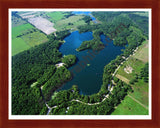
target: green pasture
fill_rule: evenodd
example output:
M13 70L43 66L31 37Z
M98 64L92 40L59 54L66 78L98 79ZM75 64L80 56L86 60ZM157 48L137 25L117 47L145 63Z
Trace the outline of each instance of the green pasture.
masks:
M75 29L78 27L76 26L83 25L86 23L82 20L81 19L85 16L79 15L76 16L70 16L69 18L63 19L61 20L56 22L54 27L58 30L67 29Z
M149 61L149 47L148 49L149 45L148 47L148 41L144 41L142 45L140 46L138 50L133 57L142 61L145 63Z
M148 98L149 94L148 96L149 91L148 93L149 89L148 83L146 83L142 80L137 80L139 81L133 84L135 85L132 85L132 87L134 91L133 93L130 93L130 95L140 102L146 106L148 106L149 100L149 96Z
M132 86L133 92L126 96L122 102L120 103L112 114L113 115L147 115L148 113L148 109L145 109L148 107L149 103L149 84L144 82L143 79L138 79L138 82L135 82ZM119 69L117 72L117 74L121 75L123 79L123 77L128 79L129 80L133 79L135 74L140 74L141 68L143 68L146 62L148 62L148 41L144 41L141 46L140 45L138 49L135 54L135 55L130 56L128 60L124 62L124 63ZM132 73L128 74L124 71L124 68L127 66L129 66L133 68L133 69ZM139 101L137 102L131 98L137 99L135 100ZM128 96L130 95L131 97Z
M32 33L30 33L21 37L28 46L32 47L36 45L38 45L47 41L48 41L48 39L46 35L38 31Z
M15 27L12 27L12 56L30 48L31 47L36 46L34 45L38 45L47 41L48 41L48 40L47 36L43 33L37 30L35 31L30 31L35 27L30 24L28 22L27 24L23 24ZM23 36L20 37L16 37L20 35L21 35Z
M34 28L31 24L27 23L28 24L24 24L14 27L12 27L12 39L16 38L17 36L22 34L22 33L28 29Z
M13 56L21 52L30 48L30 46L29 46L25 43L23 39L19 38L15 38L13 39L12 40L12 56Z
M132 99L128 96L126 96L122 101L112 113L111 115L148 115L148 109L145 108Z
M46 15L52 18L50 20L53 22L60 20L64 17L65 13L64 15L64 12L56 11L58 12L49 12L45 13L48 14Z

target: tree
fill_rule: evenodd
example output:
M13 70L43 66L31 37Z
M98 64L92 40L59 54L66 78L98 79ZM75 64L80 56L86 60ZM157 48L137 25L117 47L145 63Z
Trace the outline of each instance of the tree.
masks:
M68 56L64 56L62 59L62 62L66 64L67 67L69 67L75 63L76 63L76 56L74 55L66 55Z
M89 22L92 21L91 17L86 15L84 18L81 19L84 20L87 24L91 23Z

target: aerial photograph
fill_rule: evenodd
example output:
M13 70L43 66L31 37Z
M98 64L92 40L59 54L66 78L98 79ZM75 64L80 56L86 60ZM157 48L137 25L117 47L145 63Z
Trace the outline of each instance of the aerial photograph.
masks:
M88 9L84 10L51 10L38 10L34 9L30 10L20 10L11 10L10 16L11 48L10 56L11 60L11 89L10 93L11 109L11 115L46 115L50 116L59 115L127 115L149 115L149 91L150 75L149 69L150 65L149 52L150 45L149 26L149 11L145 10L130 10L123 11L91 10Z

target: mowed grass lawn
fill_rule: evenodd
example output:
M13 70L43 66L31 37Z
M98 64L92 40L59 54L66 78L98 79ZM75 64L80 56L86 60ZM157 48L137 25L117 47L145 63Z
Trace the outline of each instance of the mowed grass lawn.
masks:
M148 109L145 108L139 104L131 98L128 96L127 95L117 107L115 110L116 111L113 111L111 115L148 115Z

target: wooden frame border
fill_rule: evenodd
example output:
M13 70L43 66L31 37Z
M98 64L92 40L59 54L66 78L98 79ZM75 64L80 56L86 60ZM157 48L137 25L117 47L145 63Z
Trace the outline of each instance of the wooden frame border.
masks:
M63 128L70 127L78 127L82 128L87 127L87 128L92 127L92 128L97 127L97 128L102 127L106 128L107 127L145 127L143 128L152 127L156 128L160 127L160 99L159 101L160 95L160 80L159 82L160 76L160 70L159 66L160 62L159 55L160 41L159 43L158 37L160 34L158 30L160 30L160 24L159 26L160 21L158 17L160 17L159 8L160 10L160 1L156 0L136 0L132 1L126 0L114 0L110 1L100 0L59 0L53 0L51 1L47 0L43 0L39 2L36 0L16 0L12 1L8 0L0 0L0 87L0 127L5 128L20 128L31 127L35 128L36 127L41 128L46 127L44 128L59 127ZM151 8L152 10L152 119L150 120L8 120L8 85L9 84L8 77L8 51L9 53L8 46L8 22L8 8Z

